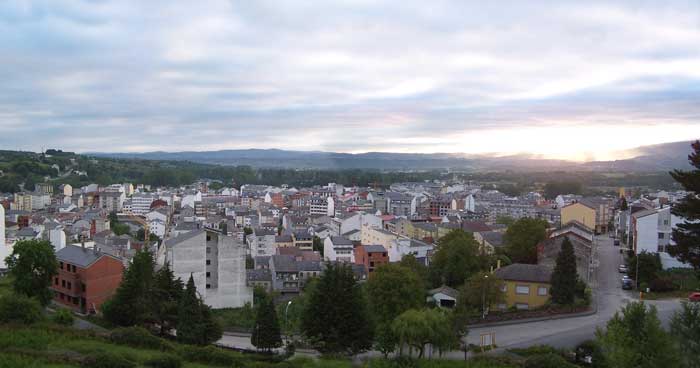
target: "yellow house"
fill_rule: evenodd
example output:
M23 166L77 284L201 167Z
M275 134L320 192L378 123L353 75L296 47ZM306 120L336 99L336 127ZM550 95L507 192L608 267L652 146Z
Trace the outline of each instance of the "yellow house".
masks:
M581 202L575 202L561 208L561 226L573 221L577 221L594 231L596 230L597 218L596 208Z
M540 265L522 264L515 263L498 269L494 272L495 276L504 281L502 290L505 294L505 302L493 307L499 310L504 310L513 307L523 310L531 309L543 306L548 302L549 298L551 271L548 267Z

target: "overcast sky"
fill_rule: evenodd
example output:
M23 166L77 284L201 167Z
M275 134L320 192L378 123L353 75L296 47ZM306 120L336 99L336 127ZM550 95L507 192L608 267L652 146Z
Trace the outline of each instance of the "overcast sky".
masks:
M631 1L627 2L551 1L339 1L147 1L9 0L0 2L0 148L34 150L53 147L77 151L166 151L262 148L355 152L374 151L419 152L529 152L564 158L607 158L610 151L648 144L700 138L700 1Z

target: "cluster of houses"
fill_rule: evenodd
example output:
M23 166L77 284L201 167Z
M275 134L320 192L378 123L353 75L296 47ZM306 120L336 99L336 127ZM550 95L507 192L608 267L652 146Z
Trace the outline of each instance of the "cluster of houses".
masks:
M499 217L546 219L551 226L548 238L537 245L538 265L510 265L494 271L505 282L506 303L497 307L527 309L540 306L548 300L549 277L563 239L569 239L575 247L579 276L587 282L594 276L595 235L615 231L623 233L634 249L663 252L671 243L667 236L675 220L668 210L671 196L631 200L628 210L619 210L619 198L587 198L568 194L547 202L538 192L512 198L495 190L484 190L476 183L419 182L395 183L386 190L337 184L300 188L248 185L210 189L214 181L202 180L192 185L179 188L151 188L145 185L115 184L104 187L94 184L79 188L38 184L33 191L0 196L0 272L6 267L2 261L17 240L46 239L54 246L61 270L54 280L55 301L85 313L99 312L100 306L115 290L135 253L144 247L154 252L158 267L168 263L176 276L185 279L192 277L205 302L215 308L239 307L252 302L254 287L261 287L284 297L292 297L301 293L306 281L321 274L331 261L351 264L357 280L366 281L381 264L399 261L408 254L428 266L439 238L458 228L471 233L487 253L504 246L505 225L496 223ZM449 306L456 302L456 292L446 287L430 291L430 295L441 305ZM129 227L130 234L116 235L110 225L115 220ZM140 229L157 236L160 241L140 240L135 236Z

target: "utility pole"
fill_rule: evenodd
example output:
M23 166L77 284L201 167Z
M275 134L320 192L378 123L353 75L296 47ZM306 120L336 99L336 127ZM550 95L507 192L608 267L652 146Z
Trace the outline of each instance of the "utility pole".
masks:
M486 311L486 302L485 293L488 280L488 274L486 275L484 275L484 282L482 285L482 319L485 319Z

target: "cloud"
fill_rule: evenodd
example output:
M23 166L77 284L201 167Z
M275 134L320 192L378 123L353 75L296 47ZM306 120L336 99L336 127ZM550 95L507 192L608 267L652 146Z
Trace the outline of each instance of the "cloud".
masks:
M0 2L0 146L36 150L46 146L81 151L196 150L254 147L342 151L501 152L525 151L562 157L603 156L615 149L700 136L700 42L699 3L684 1L652 2L500 2L492 4L463 1L329 1L325 2L231 1L215 0L200 4L165 1L103 1L60 0L50 1ZM565 144L572 136L591 137L573 144Z

